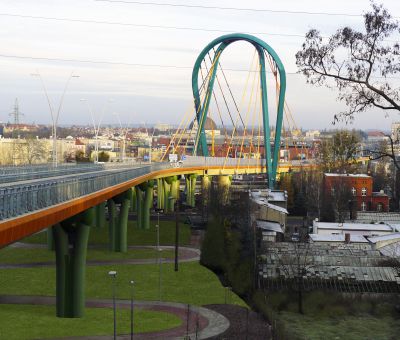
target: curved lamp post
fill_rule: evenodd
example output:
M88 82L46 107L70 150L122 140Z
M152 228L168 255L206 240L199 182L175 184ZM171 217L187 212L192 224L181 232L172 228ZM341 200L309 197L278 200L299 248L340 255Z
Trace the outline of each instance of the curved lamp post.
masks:
M61 110L64 100L64 98L70 82L72 78L78 78L80 75L75 75L72 71L65 85L59 104L57 111L54 108L50 100L46 86L43 78L39 72L30 75L40 79L48 104L51 115L52 121L52 138L53 136L52 160L53 166L57 167L58 163L57 146L57 126Z

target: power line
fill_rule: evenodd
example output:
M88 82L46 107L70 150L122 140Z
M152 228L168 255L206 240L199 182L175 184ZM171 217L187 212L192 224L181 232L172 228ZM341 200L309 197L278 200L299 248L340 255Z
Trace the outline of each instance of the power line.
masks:
M210 32L227 33L233 33L237 30L212 29L180 26L155 25L145 24L138 24L122 22L110 21L93 20L85 19L65 18L55 17L37 16L16 14L8 13L0 13L0 16L4 16L20 18L28 19L41 20L45 20L67 22L79 23L98 24L109 25L138 27L160 29L180 30L199 31ZM273 36L294 37L299 37L304 38L306 34L292 34L278 33L256 32L243 32L249 34L256 34Z
M74 63L93 64L115 65L133 67L163 68L176 69L193 69L193 66L189 66L154 64L132 63L107 61L95 60L71 59L61 58L41 57L27 56L16 55L4 54L0 54L0 58L15 59L30 60L43 61L66 62ZM259 71L254 71L242 69L235 69L225 68L225 71L242 72L257 72ZM301 75L301 73L289 71L284 72L288 75ZM400 77L377 77L379 76L373 78L390 79L400 79ZM273 73L270 71L266 71L266 73Z
M174 7L190 8L199 9L209 9L220 10L235 11L258 12L280 13L289 14L315 15L338 16L357 17L361 17L364 15L358 14L344 13L322 12L297 11L283 10L277 10L257 8L249 8L229 7L215 6L195 5L168 3L149 2L137 1L115 0L95 0L93 1L102 2L119 3L139 5L155 6Z
M43 57L25 56L18 55L0 54L0 58L20 59L37 60L42 61L69 62L91 64L119 65L123 66L142 67L167 68L178 69L191 69L194 67L188 66L170 65L134 63L118 62L95 60L72 59L58 58ZM248 70L242 69L224 69L226 70L240 72L248 72ZM297 74L299 73L293 72L286 72L286 74Z

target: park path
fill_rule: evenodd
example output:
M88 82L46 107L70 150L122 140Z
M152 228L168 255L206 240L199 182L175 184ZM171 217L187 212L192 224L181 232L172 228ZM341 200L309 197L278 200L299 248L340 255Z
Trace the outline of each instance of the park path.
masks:
M86 264L90 266L117 264L152 264L157 263L157 258L151 258L147 259L122 259L100 260L87 260ZM200 260L200 249L181 246L179 248L179 262L194 262ZM0 269L7 269L26 268L55 266L55 261L45 261L41 262L36 262L12 264L4 263L0 264ZM19 248L25 248L38 249L45 248L48 246L41 244L33 244L17 242L12 245L12 247ZM128 249L153 249L156 251L156 246L129 246ZM174 258L162 258L162 263L174 263ZM170 250L174 249L174 246L161 246L161 250Z
M172 302L144 301L134 301L134 308L171 313L177 316L182 321L181 325L167 330L152 332L135 334L133 339L181 339L189 334L191 339L205 339L212 338L225 332L230 326L228 319L221 314L217 312L207 308ZM55 305L55 297L41 296L22 296L4 295L0 297L0 304L10 304L51 305ZM86 302L86 307L93 308L113 308L113 302L109 299L88 299ZM77 336L75 337L64 337L58 339L69 340L101 340L112 339L112 336ZM117 300L117 308L130 308L130 300ZM130 335L120 335L117 339L130 339Z

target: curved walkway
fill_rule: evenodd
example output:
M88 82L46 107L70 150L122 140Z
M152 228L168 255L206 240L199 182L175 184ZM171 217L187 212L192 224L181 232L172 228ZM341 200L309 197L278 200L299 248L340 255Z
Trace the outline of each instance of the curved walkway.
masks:
M124 259L102 260L90 260L85 263L90 266L98 265L121 264L152 264L157 263L157 258L150 258L148 259ZM192 262L200 260L200 250L195 248L180 246L179 249L179 262ZM8 264L6 263L0 264L0 269L30 268L37 267L47 267L55 265L55 261L45 261L41 262L22 263L14 264ZM31 248L40 249L48 247L42 244L37 244L21 243L17 242L12 246L18 248ZM156 250L156 246L129 246L128 249L152 249ZM174 258L162 258L162 263L174 263ZM169 250L174 249L174 246L161 246L160 248L163 250Z
M182 323L180 326L170 329L162 331L135 334L134 339L181 339L188 334L193 339L205 339L217 336L225 332L230 326L228 319L219 313L204 307L190 306L186 304L171 302L143 301L134 301L134 307L148 310L172 313L181 319ZM39 296L10 296L0 296L0 304L18 304L41 305L55 305L55 297ZM86 306L92 308L113 308L113 302L109 299L87 299ZM65 340L69 339L102 340L111 339L111 336L81 336L77 337L67 337L59 338ZM130 300L117 300L117 304L118 308L130 308ZM130 335L121 336L117 339L130 339Z

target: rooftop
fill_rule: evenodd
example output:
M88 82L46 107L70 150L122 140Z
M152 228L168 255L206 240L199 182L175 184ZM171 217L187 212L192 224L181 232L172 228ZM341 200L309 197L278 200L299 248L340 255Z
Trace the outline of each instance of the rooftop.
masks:
M400 233L392 233L392 234L377 236L372 237L368 237L368 240L372 243L376 243L380 241L394 240L398 239L400 242Z
M313 234L309 234L310 239L315 242L345 242L345 234L335 235L327 235ZM368 243L368 241L364 236L360 235L350 235L350 242L355 243Z
M317 223L317 228L319 229L344 230L342 231L349 230L357 230L380 231L386 231L390 232L393 231L393 227L387 224L378 224L356 223L352 223L322 222L314 222Z
M371 176L364 174L349 174L331 173L324 173L325 176L330 177L346 177L363 178L368 178Z

